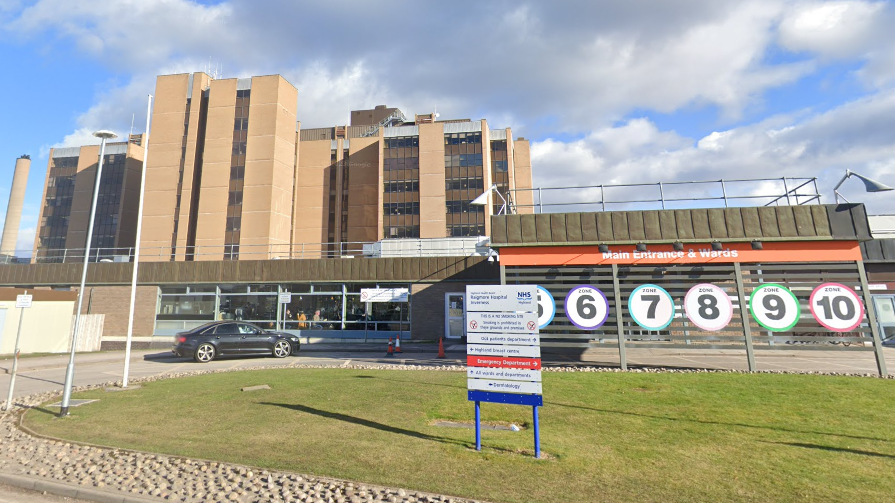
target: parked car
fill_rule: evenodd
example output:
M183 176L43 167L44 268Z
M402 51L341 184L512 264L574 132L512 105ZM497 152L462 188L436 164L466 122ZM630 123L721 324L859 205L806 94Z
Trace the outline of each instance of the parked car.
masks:
M210 362L219 356L250 355L271 355L278 358L282 358L298 352L300 348L299 338L291 334L265 330L253 324L240 321L217 321L206 324L185 332L178 333L175 338L175 344L172 350L175 355L194 358L197 362L204 363Z

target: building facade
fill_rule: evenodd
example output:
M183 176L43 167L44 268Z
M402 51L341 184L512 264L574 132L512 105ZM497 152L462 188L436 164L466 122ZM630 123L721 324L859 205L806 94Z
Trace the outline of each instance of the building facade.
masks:
M86 244L90 210L95 185L100 146L89 146L51 149L49 157L37 232L35 238L33 257L34 262L64 262L69 254L82 255ZM91 246L95 253L91 255L91 260L115 260L116 256L126 260L135 244L135 239L143 155L143 135L132 135L127 142L106 143Z
M142 252L144 260L165 261L307 258L359 254L362 244L389 238L420 237L487 236L491 215L501 211L500 195L494 205L472 206L468 203L494 184L504 198L511 189L532 187L528 140L512 138L511 129L490 129L486 120L437 121L434 114L418 115L409 121L400 110L383 106L351 112L351 125L303 130L296 120L297 89L279 75L216 80L203 73L158 76L153 114L152 151L147 167Z

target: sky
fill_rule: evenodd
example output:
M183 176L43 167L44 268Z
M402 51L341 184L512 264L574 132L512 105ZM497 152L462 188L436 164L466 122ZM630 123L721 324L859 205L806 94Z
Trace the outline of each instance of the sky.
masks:
M848 169L895 187L895 29L895 4L884 1L694 0L473 1L431 2L392 0L387 2L266 0L193 1L187 0L0 0L0 53L5 69L0 85L0 206L6 207L16 158L27 153L33 159L17 247L32 249L49 148L97 143L90 133L107 128L121 135L145 129L147 95L153 92L156 75L216 70L226 79L280 73L298 88L298 118L306 128L349 123L349 111L384 104L411 114L438 111L442 118L487 119L491 128L512 127L515 136L531 140L534 187L553 187L755 178L816 177L823 202L833 203L832 189ZM840 190L850 201L866 203L870 214L895 214L895 192L867 194L858 180L848 180ZM769 182L761 190L778 190Z

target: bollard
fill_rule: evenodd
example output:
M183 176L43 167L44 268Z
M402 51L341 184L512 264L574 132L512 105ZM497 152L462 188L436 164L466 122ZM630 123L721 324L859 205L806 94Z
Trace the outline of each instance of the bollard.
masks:
M400 335L399 333L396 337L394 353L402 353L401 346Z
M392 337L389 337L387 353L386 356L389 357L393 357L393 341Z

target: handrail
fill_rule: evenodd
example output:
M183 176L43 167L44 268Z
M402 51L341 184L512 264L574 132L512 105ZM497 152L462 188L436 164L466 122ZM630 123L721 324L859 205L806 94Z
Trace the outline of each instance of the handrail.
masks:
M817 178L800 178L782 177L757 179L725 179L701 181L683 181L625 184L609 184L513 189L509 191L516 213L525 208L531 208L534 213L542 213L551 209L572 206L596 207L596 211L607 211L607 205L627 205L629 209L666 209L674 203L689 202L705 202L705 207L728 206L734 201L749 205L791 205L820 204L821 195L817 189ZM655 197L625 197L611 198L606 193L612 189L630 190L639 188L647 188L658 192ZM674 195L682 188L689 188L694 194ZM782 182L782 189L768 188L769 183L779 186ZM795 182L794 188L790 188L788 182ZM704 194L713 190L716 195Z

